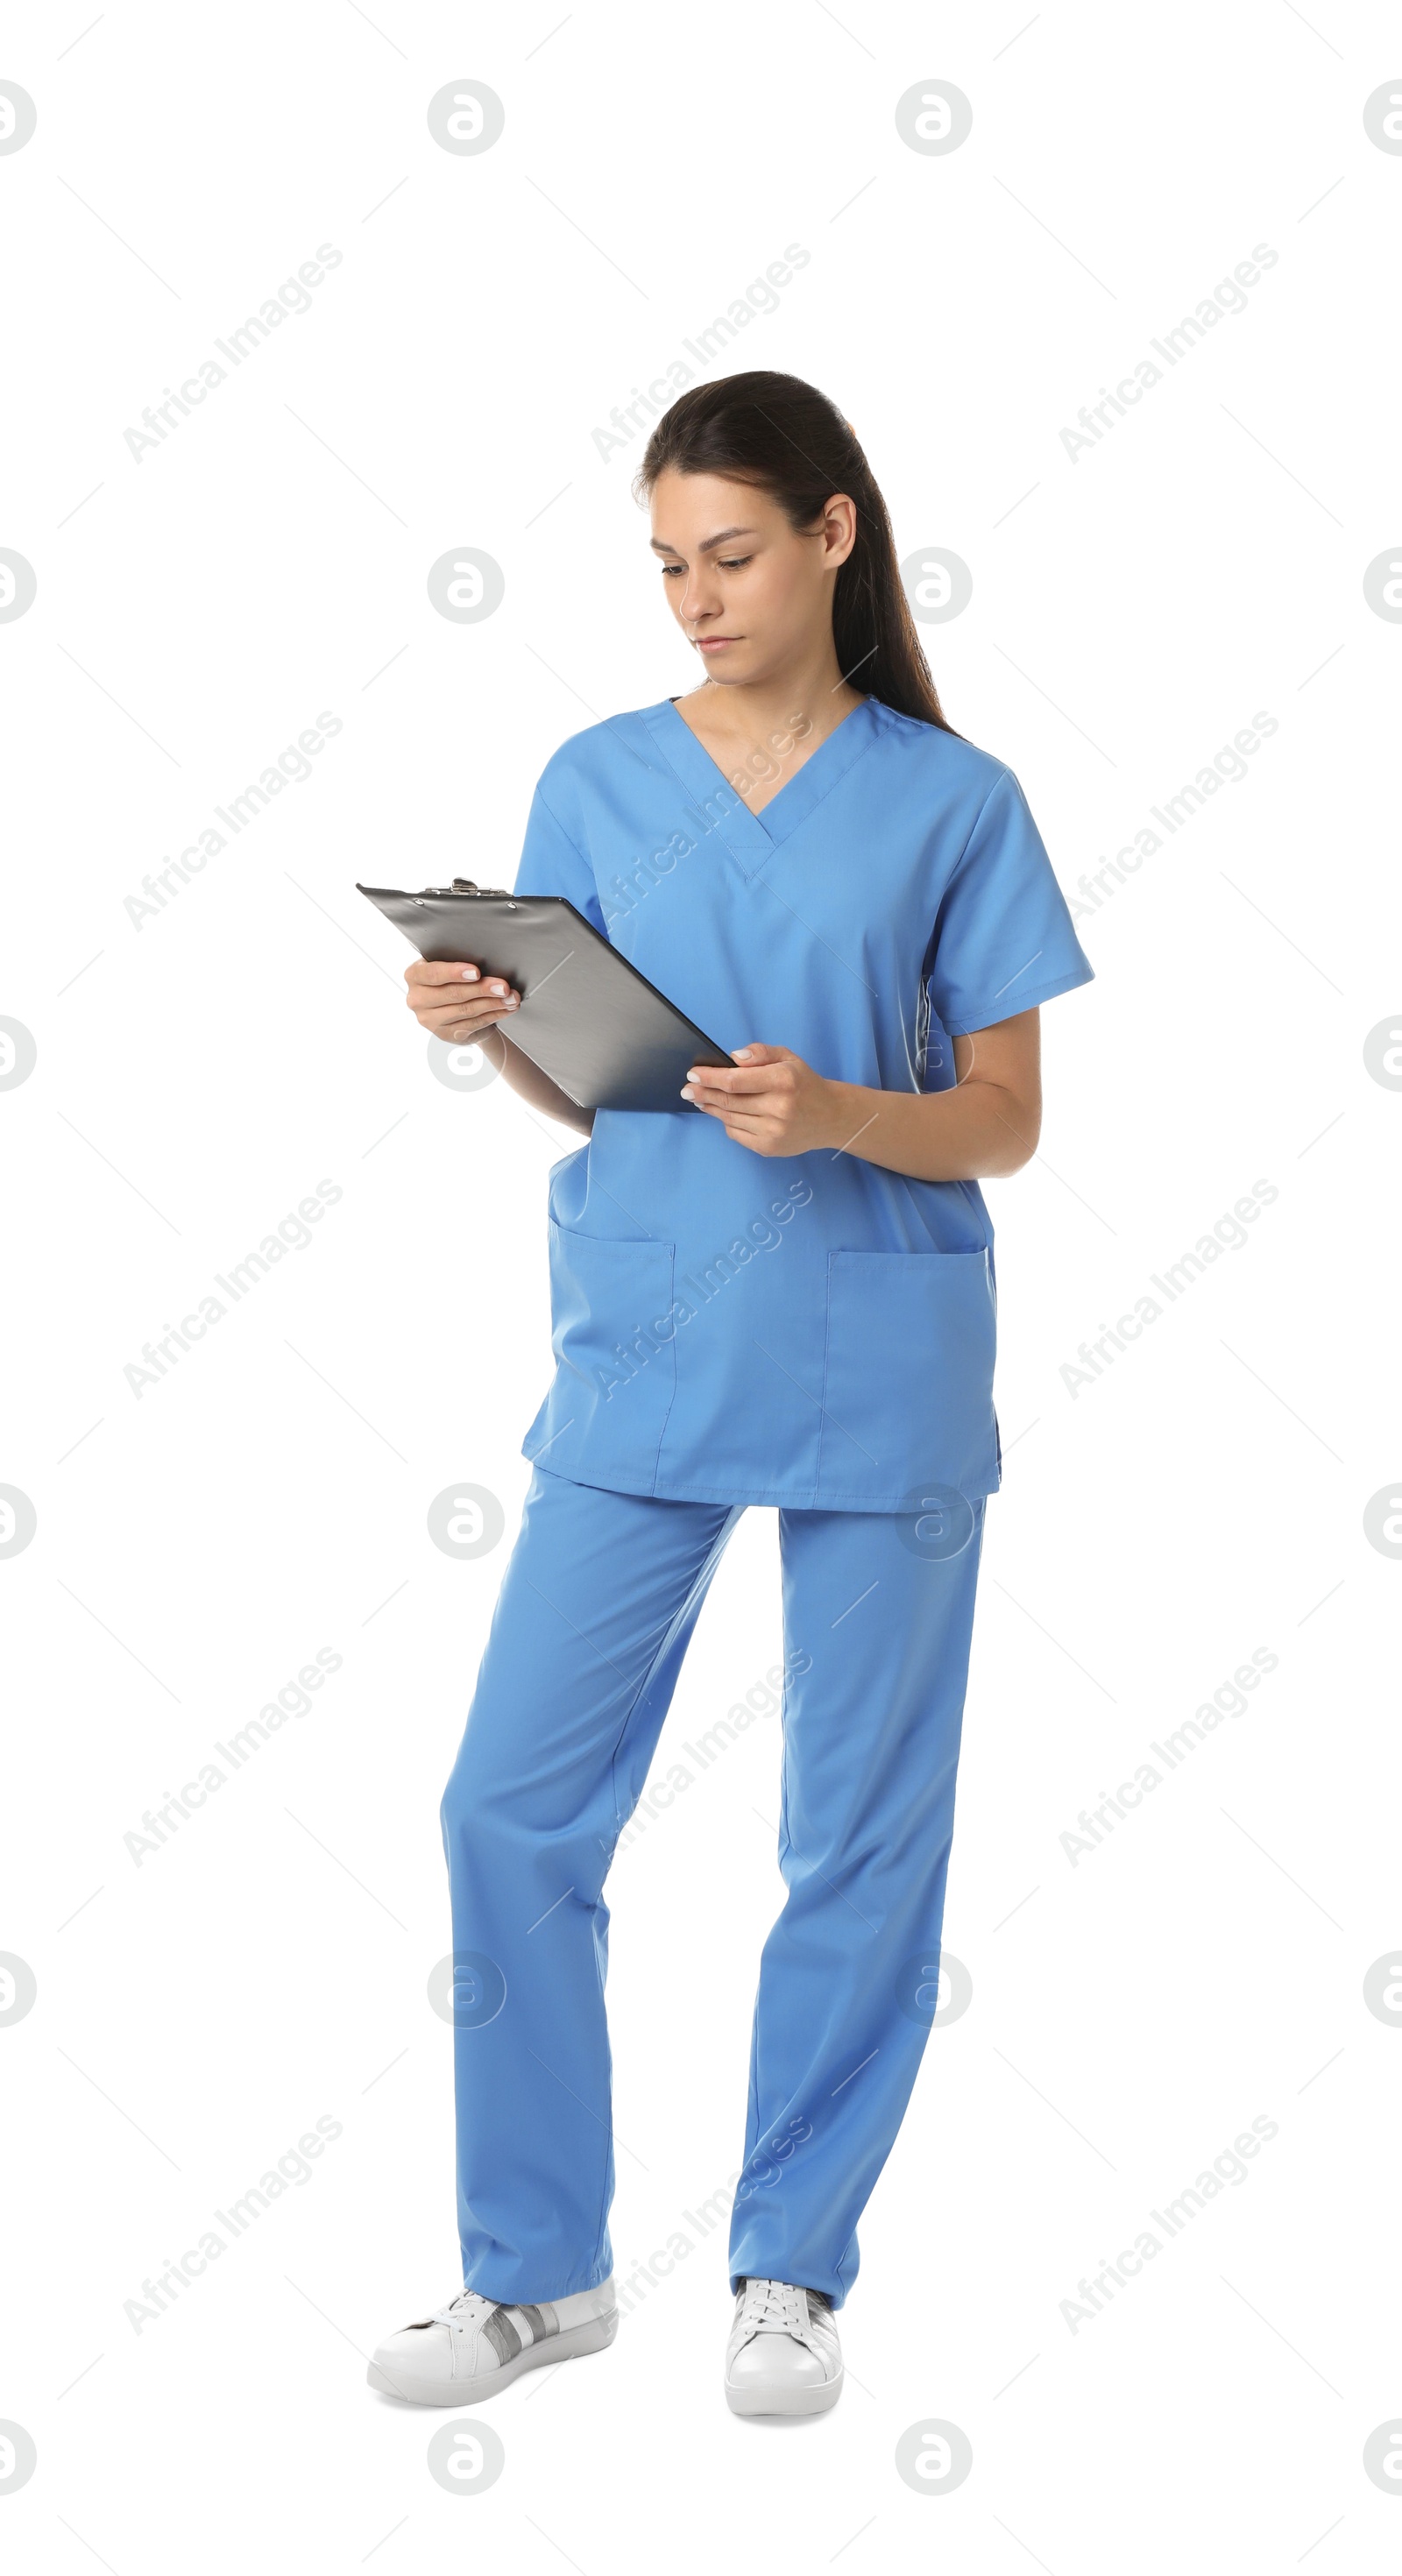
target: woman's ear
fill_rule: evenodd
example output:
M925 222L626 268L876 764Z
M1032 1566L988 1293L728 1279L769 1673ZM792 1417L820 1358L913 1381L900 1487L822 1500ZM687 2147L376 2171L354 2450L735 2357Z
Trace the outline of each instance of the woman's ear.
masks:
M840 561L845 561L855 545L857 529L857 507L851 496L845 493L838 493L829 497L824 509L825 533L829 539L829 553L836 552Z

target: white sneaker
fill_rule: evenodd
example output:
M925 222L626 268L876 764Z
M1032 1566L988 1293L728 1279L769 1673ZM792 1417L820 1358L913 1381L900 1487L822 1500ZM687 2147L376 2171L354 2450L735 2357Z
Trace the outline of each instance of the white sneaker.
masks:
M726 2354L725 2393L731 2410L746 2416L797 2416L823 2412L837 2403L844 2380L840 2344L830 2304L823 2294L768 2279L746 2280L737 2296L735 2320Z
M613 2341L619 2324L612 2277L594 2289L549 2303L506 2306L467 2289L426 2318L388 2336L376 2349L366 2372L369 2385L383 2393L420 2405L471 2406L491 2397L526 2370L603 2349Z

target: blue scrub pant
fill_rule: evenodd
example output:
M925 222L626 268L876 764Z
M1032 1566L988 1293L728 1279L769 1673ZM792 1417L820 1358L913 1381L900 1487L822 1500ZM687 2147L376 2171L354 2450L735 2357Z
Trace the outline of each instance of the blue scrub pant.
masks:
M743 1507L642 1497L576 1484L536 1469L501 1587L462 1744L441 1808L452 1898L459 2217L465 2285L506 2304L540 2303L589 2289L611 2275L611 2062L604 2001L609 1913L601 1892L617 1838L637 1804L700 1606ZM780 1510L786 1658L778 1860L788 1896L763 1948L754 2020L743 2168L731 2216L730 2281L769 2276L824 2292L839 2307L858 2270L857 2223L894 2140L922 2057L937 1966L984 1505L976 1500L969 1540L956 1554L922 1554L915 1524L888 1514ZM717 1903L723 1903L728 1856L717 1855Z

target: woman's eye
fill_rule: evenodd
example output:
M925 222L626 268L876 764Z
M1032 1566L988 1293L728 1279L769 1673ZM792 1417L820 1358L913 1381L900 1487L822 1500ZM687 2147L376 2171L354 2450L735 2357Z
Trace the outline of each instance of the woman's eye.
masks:
M718 567L727 570L739 570L745 568L753 558L747 556L742 558L726 559L718 559Z
M674 579L684 576L685 566L680 564L663 564L662 569L664 579Z

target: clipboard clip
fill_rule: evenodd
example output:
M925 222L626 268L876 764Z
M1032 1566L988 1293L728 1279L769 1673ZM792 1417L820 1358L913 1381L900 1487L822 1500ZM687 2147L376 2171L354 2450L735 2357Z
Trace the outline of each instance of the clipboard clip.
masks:
M429 897L449 895L485 896L498 898L509 894L507 889L481 888L473 881L455 877L449 886L429 886L422 890L422 894L413 898L417 902Z

